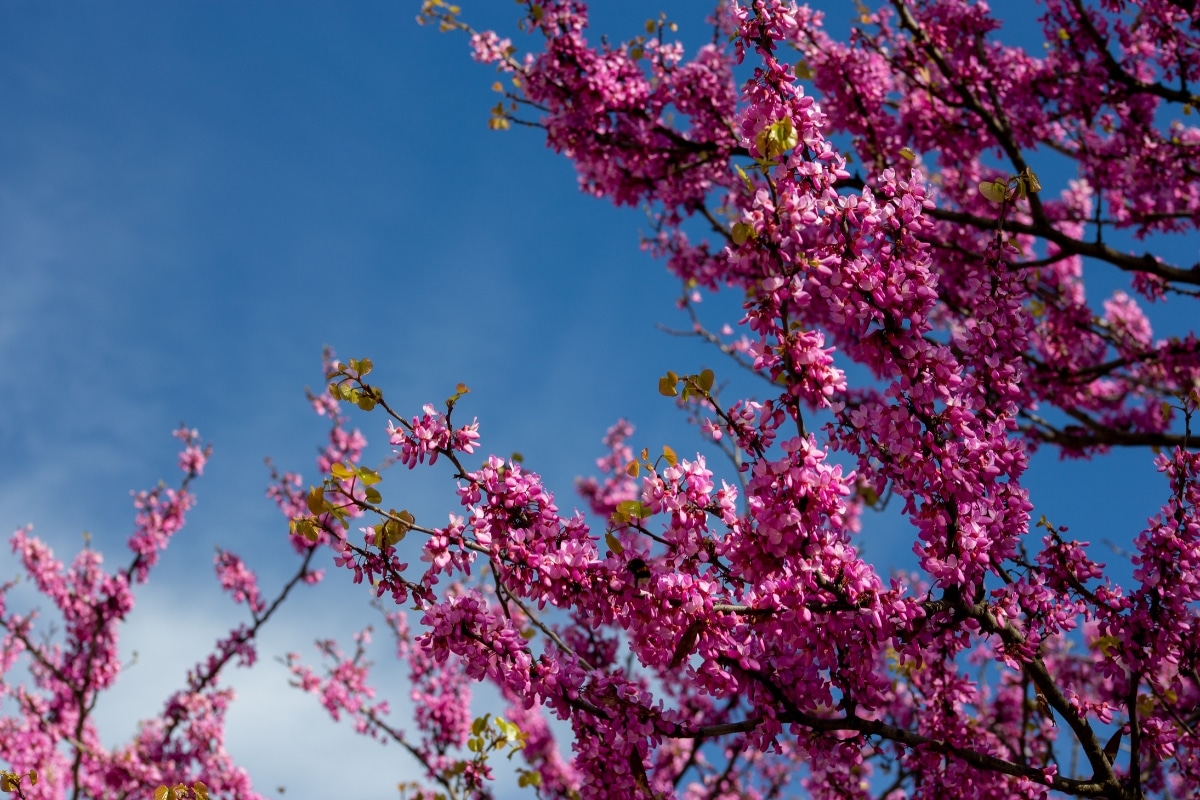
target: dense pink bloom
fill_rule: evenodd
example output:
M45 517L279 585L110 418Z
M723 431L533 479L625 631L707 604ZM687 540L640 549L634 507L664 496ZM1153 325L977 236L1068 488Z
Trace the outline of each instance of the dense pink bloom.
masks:
M537 51L521 55L509 37L468 29L453 6L428 1L421 16L469 32L473 57L511 76L508 109L534 109L548 147L573 161L582 191L650 212L654 231L643 244L681 280L692 332L762 380L753 396L709 370L661 382L730 462L640 444L624 419L607 431L598 476L577 484L592 517L563 509L541 476L518 458L476 457L480 425L452 420L467 388L406 418L367 380L371 362L325 360L330 392L310 399L331 424L316 486L277 472L269 493L291 522L291 543L303 559L294 582L318 580L308 561L328 544L336 567L374 588L416 705L414 734L394 726L371 678L370 628L355 634L353 653L322 640L323 673L288 656L294 683L365 735L399 744L420 763L425 781L447 796L489 797L490 753L521 752L520 780L554 798L750 798L805 792L812 798L1174 798L1200 793L1200 463L1194 426L1200 401L1200 346L1194 334L1156 338L1143 302L1191 302L1200 292L1200 269L1118 249L1105 236L1195 235L1200 217L1200 129L1188 124L1200 75L1200 7L1181 0L1046 0L1039 19L1047 46L1033 52L999 42L1000 23L985 2L902 0L860 15L848 42L832 40L819 13L785 0L731 0L717 9L714 39L689 59L662 18L632 40L589 42L587 7L577 0L524 3ZM207 459L195 432L182 428L184 484L137 494L131 566L110 575L89 549L66 566L25 528L11 539L25 572L64 620L61 644L32 639L34 617L1 609L0 671L30 653L34 687L0 685L19 713L0 722L0 753L16 769L53 773L39 797L59 795L72 769L93 797L137 791L153 782L199 777L239 798L254 795L220 743L230 692L218 685L224 665L256 661L255 634L273 608L240 558L218 553L218 579L253 620L234 627L127 748L105 751L87 717L92 699L116 678L116 627L194 501L187 488ZM1024 479L1034 449L1087 459L1119 446L1151 449L1166 498L1124 552L1104 555L1036 512ZM387 505L384 476L361 465L366 439L346 423L342 402L385 411L393 464L442 469L456 482L459 506L439 528ZM916 572L884 577L857 537L887 503L907 527ZM727 289L743 303L738 324L710 334L696 309L705 292ZM506 702L510 723L472 722L467 683L489 682ZM1090 299L1084 282L1105 266L1128 274L1128 288ZM570 758L555 745L551 714L572 730ZM1047 152L1067 163L1071 176L1035 174Z

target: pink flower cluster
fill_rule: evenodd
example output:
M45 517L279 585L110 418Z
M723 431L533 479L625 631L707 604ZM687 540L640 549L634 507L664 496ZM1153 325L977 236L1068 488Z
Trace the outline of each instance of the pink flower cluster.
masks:
M574 757L568 770L543 740L541 717L522 717L540 741L528 764L559 797L769 797L796 779L813 797L896 797L1182 796L1200 790L1197 585L1195 412L1200 401L1200 349L1194 336L1157 339L1138 299L1196 295L1197 270L1118 249L1103 234L1194 232L1200 220L1198 129L1169 116L1198 102L1200 12L1172 0L1048 0L1041 18L1048 46L1034 53L998 42L999 21L984 3L897 0L861 16L848 42L833 41L816 12L783 0L730 1L715 22L730 46L706 45L689 61L662 18L631 41L590 44L582 2L530 2L523 28L545 39L540 51L522 55L507 37L471 31L474 57L515 75L512 106L536 108L549 146L574 161L583 190L616 203L648 205L657 227L645 246L681 278L694 332L768 381L766 396L724 401L693 380L683 401L710 439L734 459L736 484L719 480L706 459L638 457L628 422L608 431L599 477L578 484L604 532L559 509L535 472L493 456L476 471L462 466L448 407L388 428L406 466L450 459L465 513L445 528L423 529L425 574L417 583L427 632L416 639L439 667L493 683L525 711L541 707L571 723ZM1092 457L1119 445L1158 448L1172 497L1133 544L1132 581L1121 587L1089 548L1046 520L1036 523L1024 477L1032 450L1050 446L1066 457ZM894 500L911 529L918 574L885 579L854 543L870 509ZM739 327L710 335L694 314L699 290L728 286L746 297ZM1093 307L1084 291L1084 266L1130 272L1130 284ZM717 242L694 242L683 229L697 215L716 232ZM1068 180L1041 166L1048 150L1076 168ZM850 136L853 162L829 137Z
M20 614L7 603L11 583L0 587L0 759L7 770L25 776L34 769L39 779L20 783L20 796L32 800L57 800L63 797L153 797L157 786L203 781L214 797L258 798L246 771L237 765L225 747L225 717L234 692L220 683L228 664L251 667L257 660L256 636L295 584L315 581L311 547L304 550L295 574L272 601L261 595L255 575L238 555L219 549L214 563L218 582L236 602L248 604L251 621L235 625L187 675L185 686L167 699L160 715L142 723L130 741L110 747L104 743L92 717L98 697L116 684L123 670L118 649L120 627L135 607L135 588L148 581L161 553L183 527L195 500L189 486L202 472L210 452L196 431L182 428L174 433L184 444L178 461L184 476L179 486L134 493L135 531L128 544L132 555L127 566L108 572L99 553L86 546L67 567L27 528L16 531L9 542L36 589L52 606L58 620L41 625L38 612ZM301 507L287 497L299 480L289 475L272 492L289 514Z
M432 405L424 405L422 417L413 417L411 422L398 428L389 422L388 434L391 444L400 448L398 454L400 462L411 469L428 459L430 464L435 463L440 452L448 449L469 454L473 453L479 436L477 421L453 431L449 426L448 415L439 414Z

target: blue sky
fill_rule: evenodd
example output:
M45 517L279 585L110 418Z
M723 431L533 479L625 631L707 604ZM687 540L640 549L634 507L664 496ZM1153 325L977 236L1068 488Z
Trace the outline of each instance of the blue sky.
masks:
M284 523L265 496L265 456L312 479L312 457L325 429L304 401L304 386L320 386L320 349L331 344L343 358L370 356L389 398L408 413L446 397L460 380L473 388L458 414L479 416L486 450L504 455L520 450L570 508L574 477L591 473L605 428L624 415L638 426L637 444L695 451L698 441L654 386L663 372L723 366L707 349L656 331L656 323L684 326L672 303L680 288L637 247L644 216L579 194L570 164L546 150L537 132L486 130L494 73L469 60L465 39L414 25L415 3L53 4L18 2L0 8L0 345L5 413L0 425L0 528L30 524L68 560L86 531L116 566L133 521L128 491L175 479L173 429L183 419L215 444L215 455L196 489L200 502L131 616L124 643L139 661L98 711L110 744L128 738L137 719L154 715L190 665L240 616L214 585L210 564L215 542L246 556L269 592L291 568ZM329 721L313 700L292 691L274 657L373 622L362 592L332 571L324 586L292 602L266 634L259 668L235 678L242 697L231 717L229 746L265 795L286 784L288 798L344 795L391 798L395 782L414 777L412 763L396 748L382 750ZM1031 477L1039 507L1084 539L1125 541L1166 496L1144 453L1081 466L1040 458ZM693 3L606 2L593 13L595 30L626 39L665 6L691 46L710 36ZM455 505L446 471L425 471L392 479L414 512L438 523ZM894 518L867 519L866 545L886 563L903 563L912 541ZM477 26L511 31L515 5L479 1L464 13ZM356 421L378 444L384 420L375 414ZM404 721L402 676L384 677ZM17 565L6 547L0 555L0 579L11 577Z

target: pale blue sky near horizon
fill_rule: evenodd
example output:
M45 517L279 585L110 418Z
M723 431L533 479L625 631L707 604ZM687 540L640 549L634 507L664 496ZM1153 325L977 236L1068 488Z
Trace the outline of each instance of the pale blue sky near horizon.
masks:
M636 447L670 444L682 455L703 446L671 402L657 395L656 378L668 369L733 371L712 350L656 328L687 326L673 305L680 286L637 247L645 216L583 195L568 161L548 151L536 130L487 131L495 73L471 61L464 37L415 25L416 4L13 3L0 7L0 344L6 366L0 378L6 413L0 424L0 527L5 533L28 523L68 561L88 531L111 565L120 565L133 516L128 492L176 480L174 429L183 420L215 445L213 460L194 489L200 501L131 616L122 644L139 659L99 711L107 743L127 740L242 613L220 594L210 568L214 543L245 555L269 593L291 569L285 522L266 498L265 456L313 481L313 456L326 428L304 401L304 386L320 389L320 353L329 344L343 358L371 356L379 385L405 414L443 400L460 380L473 388L455 414L479 417L485 452L523 452L528 467L545 475L562 508L576 507L573 479L593 472L605 429L622 415L637 425ZM314 661L313 638L348 635L376 619L347 575L329 568L324 585L291 601L265 636L258 667L230 676L242 695L231 712L229 747L268 798L282 784L289 799L340 794L393 798L395 782L416 778L414 763L397 748L378 749L294 690L274 658L293 650ZM1146 453L1126 453L1106 462L1064 463L1039 455L1028 477L1040 510L1081 538L1126 543L1167 494ZM691 51L712 36L696 3L595 3L591 38L628 39L665 8ZM438 523L457 508L448 471L438 468L388 478L415 511ZM894 515L864 518L867 553L891 567L911 561L912 536ZM516 5L483 1L463 9L475 26L513 33ZM383 647L376 661L405 728L407 694ZM706 300L713 326L736 321L736 300ZM383 442L384 417L378 413L354 418L375 445ZM0 547L0 582L13 576L17 561ZM18 586L14 601L36 602L26 587ZM313 751L328 758L330 766L314 767Z

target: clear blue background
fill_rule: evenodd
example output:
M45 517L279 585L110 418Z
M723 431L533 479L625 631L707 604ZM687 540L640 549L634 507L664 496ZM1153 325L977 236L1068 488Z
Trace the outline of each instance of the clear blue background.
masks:
M304 399L305 385L320 389L320 349L332 344L342 358L370 356L389 399L410 415L424 402L440 403L460 380L473 388L457 414L480 417L484 449L504 455L520 450L570 509L574 477L592 473L604 430L622 414L637 424L636 447L670 444L683 455L701 446L677 410L654 391L659 374L708 366L732 374L713 352L656 330L656 323L687 327L672 305L680 287L637 247L645 216L579 194L570 163L546 150L539 132L486 130L495 73L470 61L465 38L414 25L415 3L11 3L0 8L0 391L0 528L30 524L68 560L87 531L114 568L127 562L122 546L132 527L129 491L176 479L174 429L182 419L216 445L188 527L168 552L126 628L124 651L138 660L98 710L106 743L125 741L241 613L217 589L209 567L215 542L247 556L268 594L291 570L285 523L265 497L265 456L313 481L312 458L325 430ZM291 650L311 657L313 638L341 636L375 620L360 589L332 571L323 586L292 601L266 634L259 668L234 678L241 696L230 718L229 747L265 795L286 784L288 797L393 797L395 782L417 776L410 759L395 747L382 750L330 722L314 701L287 687L285 670L271 659ZM1030 477L1040 510L1084 539L1126 542L1166 495L1144 452L1085 466L1040 458ZM712 36L693 3L604 2L593 13L593 31L627 40L666 5L690 51ZM438 525L455 506L447 471L428 470L390 480L397 503ZM886 567L910 562L911 537L895 516L867 518L863 543ZM516 6L485 0L464 9L469 22L513 33ZM407 691L380 648L380 679L405 725ZM736 321L736 300L704 303L713 326ZM383 416L356 418L370 440L382 442ZM18 572L7 547L0 555L0 580ZM27 586L19 586L13 606L38 602Z

